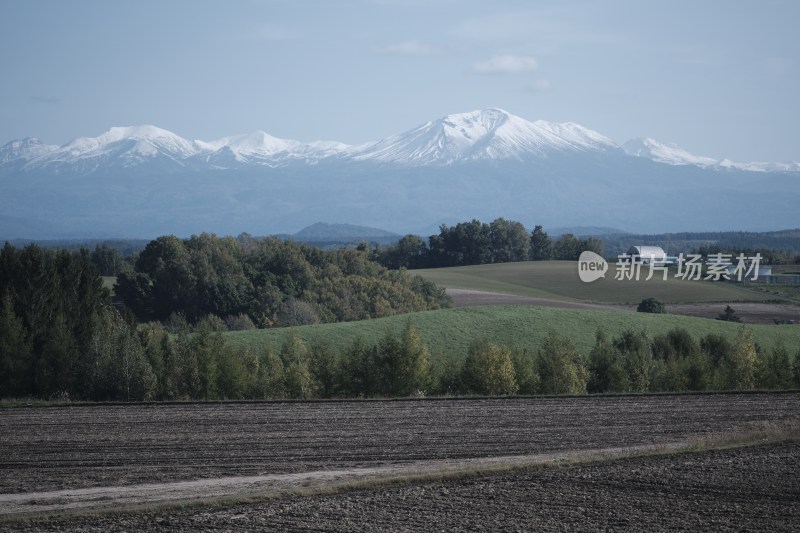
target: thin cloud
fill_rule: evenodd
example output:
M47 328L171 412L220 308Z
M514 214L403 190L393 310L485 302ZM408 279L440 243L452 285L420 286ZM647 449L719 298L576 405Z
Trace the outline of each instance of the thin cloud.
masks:
M477 74L518 74L532 72L538 69L538 62L534 56L507 55L496 55L487 60L474 63L472 67L473 72Z
M57 104L61 102L60 98L53 96L45 96L35 95L30 97L30 102L38 104Z
M389 45L380 49L380 51L387 54L410 55L424 56L431 55L434 51L433 47L415 40L411 40L395 44Z

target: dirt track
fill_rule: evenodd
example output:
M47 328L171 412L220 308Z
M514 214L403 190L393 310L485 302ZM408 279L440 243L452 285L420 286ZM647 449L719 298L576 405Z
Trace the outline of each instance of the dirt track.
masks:
M0 515L11 515L106 509L133 508L149 505L193 501L213 501L254 496L259 498L284 496L293 492L311 488L317 493L323 489L335 489L358 482L437 475L456 475L474 470L489 471L512 467L559 464L567 461L572 462L590 460L599 456L606 457L628 456L632 453L680 449L684 443L636 446L595 450L555 452L537 455L415 461L345 470L328 470L283 474L214 478L174 482L88 488L13 494L0 494Z
M529 297L516 295L462 289L448 288L446 292L451 296L455 307L465 307L487 305L527 305L560 308L626 312L636 312L636 306L588 303ZM788 304L766 303L735 303L729 303L744 323L757 324L774 324L775 320L790 321L800 325L800 306ZM674 314L714 319L725 310L727 303L704 303L700 304L685 304L667 305L667 312Z

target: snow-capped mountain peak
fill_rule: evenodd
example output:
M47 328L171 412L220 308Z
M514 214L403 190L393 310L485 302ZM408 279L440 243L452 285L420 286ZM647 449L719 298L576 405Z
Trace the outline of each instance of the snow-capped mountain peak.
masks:
M598 133L574 124L559 124L540 121L533 123L498 108L488 108L466 113L452 114L403 133L382 140L363 148L352 156L356 159L409 164L450 163L469 160L524 159L531 156L542 157L553 151L567 151L617 148L613 142Z
M476 141L484 137L491 132L496 131L515 117L509 113L499 108L487 108L489 109L480 110L464 113L449 115L438 121L441 125L443 133L452 139L456 142L460 140L472 141Z
M27 137L26 138L15 140L8 143L0 148L0 165L15 162L26 162L54 151L60 148L56 145L47 145L37 138Z
M720 170L800 172L799 163L738 163L694 155L678 146L661 143L649 138L630 140L621 147L604 135L573 122L558 123L541 120L531 122L499 108L487 108L464 113L451 114L376 142L353 146L333 141L303 142L278 138L262 131L224 137L211 141L189 141L170 131L151 125L114 127L96 137L80 137L60 147L45 144L38 140L29 138L13 141L0 148L0 166L10 172L53 169L56 173L75 172L85 174L100 170L133 169L145 165L152 171L162 172L187 168L235 169L247 165L280 167L292 164L317 164L325 160L360 161L411 167L423 165L450 165L481 161L531 161L550 158L555 155L603 154L612 153L644 158L667 165L689 165Z
M115 151L127 152L144 156L154 156L160 153L166 153L172 156L187 157L195 154L198 150L194 144L167 130L149 125L141 126L113 127L97 137L87 137L77 138L61 148L58 152L73 157L91 157Z
M152 125L134 125L136 126L117 127L113 127L96 138L100 142L109 143L127 139L144 140L162 140L166 139L173 140L186 141L172 132Z

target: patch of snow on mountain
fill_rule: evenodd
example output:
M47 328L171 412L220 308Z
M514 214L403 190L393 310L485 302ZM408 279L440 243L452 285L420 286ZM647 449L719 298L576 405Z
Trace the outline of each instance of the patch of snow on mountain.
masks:
M342 143L330 141L318 141L307 143L296 141L276 138L262 131L258 131L253 133L226 137L211 142L195 141L196 145L205 152L219 154L229 150L238 162L251 162L259 164L272 164L291 159L307 159L311 160L328 157L345 153L349 146Z
M102 166L105 161L117 161L124 167L133 167L156 158L162 158L181 166L186 159L198 153L199 149L195 144L169 131L153 126L145 125L143 126L113 127L99 136L78 138L41 158L35 163L58 166L73 166L89 172Z
M638 157L648 158L658 162L673 165L694 165L702 167L711 167L718 164L717 160L709 157L697 156L673 144L664 144L650 138L640 138L631 140L625 143L622 148L627 154Z
M743 170L757 172L800 172L800 162L795 161L783 163L755 162L746 162L744 163L734 162L728 159L724 159L717 164L721 168L725 168Z
M595 131L572 122L562 123L556 123L539 120L533 123L534 125L551 132L574 148L585 149L617 149L618 147L614 141L607 137Z
M131 146L128 150L146 155L153 155L160 151L188 157L196 153L197 149L192 143L169 131L153 126L147 125L143 126L115 127L97 137L91 138L78 138L64 146L60 151L67 153L74 157L91 156L114 149L121 143L126 143Z
M245 162L254 159L272 159L277 154L289 152L292 148L300 143L290 140L278 139L262 131L257 131L252 133L230 136L209 142L199 141L194 142L204 151L215 152L227 148L234 154L237 160Z
M0 165L15 162L27 162L50 153L58 149L58 145L47 145L36 138L27 137L25 138L12 141L0 147Z

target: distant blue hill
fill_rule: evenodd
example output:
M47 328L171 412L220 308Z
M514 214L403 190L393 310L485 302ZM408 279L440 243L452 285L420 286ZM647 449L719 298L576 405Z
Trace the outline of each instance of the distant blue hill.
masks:
M397 242L401 237L400 235L380 229L350 224L334 224L318 222L304 228L290 237L297 242L315 243L351 243L365 241L373 243L384 244Z

